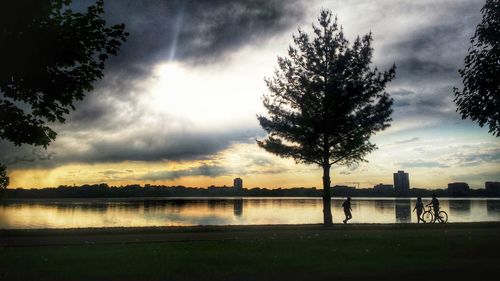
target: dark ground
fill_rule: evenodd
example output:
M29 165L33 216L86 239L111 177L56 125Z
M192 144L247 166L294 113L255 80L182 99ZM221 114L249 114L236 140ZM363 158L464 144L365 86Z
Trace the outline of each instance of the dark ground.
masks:
M361 280L500 280L500 223L466 223L440 225L388 224L335 225L328 228L318 225L188 227L146 228L118 228L43 230L0 230L0 280Z

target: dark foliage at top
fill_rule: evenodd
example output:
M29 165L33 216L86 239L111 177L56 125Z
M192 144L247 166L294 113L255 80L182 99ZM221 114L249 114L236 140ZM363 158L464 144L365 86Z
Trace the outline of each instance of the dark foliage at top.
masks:
M477 27L474 35L471 39L471 46L469 49L469 53L465 58L465 64L464 68L459 70L464 86L462 90L455 88L454 90L457 109L462 115L462 119L469 118L478 123L482 127L487 124L489 127L489 132L498 137L500 136L500 1L496 0L487 0L481 11L483 15L482 21Z
M104 5L103 0L99 0L84 13L73 12L69 7L71 0L23 0L19 1L0 1L0 60L2 64L0 71L0 138L9 140L17 145L28 144L46 146L56 137L56 133L46 123L51 122L65 122L65 116L74 106L74 101L82 99L86 92L93 90L92 83L103 77L104 64L109 55L116 55L120 46L127 36L123 24L108 26L102 18Z
M6 170L6 166L0 164L0 189L2 189L7 188L7 187L9 184L9 177L7 177Z
M330 199L329 189L330 185L329 170L332 164L347 165L364 160L364 156L377 147L369 141L371 135L388 127L392 111L391 106L393 102L389 95L384 91L386 84L395 77L395 66L384 73L370 67L373 53L371 34L359 37L350 45L336 19L332 19L332 12L324 9L318 18L319 26L313 25L315 37L311 39L308 35L299 29L298 35L293 37L295 45L290 47L286 58L278 58L278 67L273 78L266 80L270 93L262 99L269 116L258 116L259 124L270 134L266 140L258 141L258 145L271 153L284 157L291 157L297 162L320 165L323 169L324 204L325 224L331 224Z

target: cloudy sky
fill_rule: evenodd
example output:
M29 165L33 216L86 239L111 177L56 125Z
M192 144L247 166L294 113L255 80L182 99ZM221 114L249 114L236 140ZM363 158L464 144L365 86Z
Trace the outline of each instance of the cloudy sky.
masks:
M17 147L0 141L0 162L8 164L12 187L38 187L106 182L112 185L139 183L194 186L231 185L234 177L243 177L245 187L264 187L321 186L321 171L317 166L296 165L293 160L273 156L258 148L254 140L266 137L255 116L264 112L260 97L267 92L263 79L272 75L277 57L284 55L298 26L309 32L322 7L333 10L351 42L357 35L373 32L375 53L373 64L384 70L394 63L397 67L396 78L387 89L395 100L392 127L372 138L379 149L367 157L368 162L352 167L333 167L332 184L350 184L358 181L363 188L379 183L392 183L392 173L398 170L409 171L412 187L440 188L453 181L466 181L474 188L483 187L486 180L500 180L500 140L468 120L462 120L455 111L452 88L461 85L457 69L462 67L469 40L481 18L480 10L485 0L376 0L334 0L330 1L290 0L201 0L138 1L106 0L106 20L110 23L125 23L131 35L117 57L112 58L107 65L104 78L68 118L65 124L54 124L59 137L47 150L27 146ZM90 1L75 1L75 8L85 7Z

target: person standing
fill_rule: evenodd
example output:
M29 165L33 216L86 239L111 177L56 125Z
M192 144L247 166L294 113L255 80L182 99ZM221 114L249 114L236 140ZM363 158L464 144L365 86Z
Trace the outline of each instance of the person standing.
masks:
M345 216L346 217L344 221L343 219L343 223L346 224L348 220L352 219L352 216L351 211L352 211L351 204L351 197L347 197L346 201L342 204L344 210Z
M417 197L417 201L413 210L413 212L417 211L417 223L420 223L421 220L424 224L425 222L422 217L422 212L423 214L424 206L421 197Z

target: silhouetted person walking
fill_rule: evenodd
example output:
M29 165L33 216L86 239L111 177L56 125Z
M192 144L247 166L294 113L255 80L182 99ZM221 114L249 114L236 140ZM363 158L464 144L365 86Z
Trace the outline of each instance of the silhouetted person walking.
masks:
M351 205L351 197L347 197L346 201L344 201L342 205L344 209L345 217L346 217L344 221L343 219L343 223L346 224L348 220L352 219L352 217L351 210L352 212Z
M417 197L417 201L413 210L413 213L416 209L417 213L417 222L418 224L421 220L424 224L425 222L422 217L422 214L424 210L424 206L421 197Z
M440 208L439 204L439 200L437 198L436 194L433 194L432 197L432 199L430 203L426 205L426 207L432 205L434 213L434 221L438 219L439 215Z

